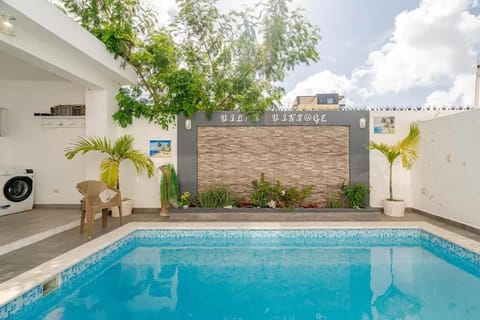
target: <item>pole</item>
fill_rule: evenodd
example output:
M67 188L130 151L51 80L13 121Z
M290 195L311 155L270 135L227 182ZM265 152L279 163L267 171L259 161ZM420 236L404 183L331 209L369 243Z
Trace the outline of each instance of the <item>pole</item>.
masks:
M474 102L474 108L480 108L480 58L478 61L477 59L476 70L475 91Z

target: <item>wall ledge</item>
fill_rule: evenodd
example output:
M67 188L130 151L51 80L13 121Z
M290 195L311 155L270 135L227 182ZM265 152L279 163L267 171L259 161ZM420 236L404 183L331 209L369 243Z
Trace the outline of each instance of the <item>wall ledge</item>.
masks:
M411 212L421 215L446 224L463 230L469 232L479 235L480 235L480 229L477 228L457 221L442 217L429 212L428 212L413 208L410 208Z

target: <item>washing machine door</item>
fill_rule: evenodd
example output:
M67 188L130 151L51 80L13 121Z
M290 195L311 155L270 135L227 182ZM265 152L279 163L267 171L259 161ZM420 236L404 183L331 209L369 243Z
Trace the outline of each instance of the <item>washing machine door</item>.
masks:
M31 194L33 190L33 182L31 178L26 176L17 176L13 177L6 182L3 189L3 193L6 199L13 202L19 202L23 201L28 198Z

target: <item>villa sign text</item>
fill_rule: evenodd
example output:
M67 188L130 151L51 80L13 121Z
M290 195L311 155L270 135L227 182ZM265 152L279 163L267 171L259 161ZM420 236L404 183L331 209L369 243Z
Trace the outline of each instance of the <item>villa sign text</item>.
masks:
M270 114L269 113L265 114L266 119L268 123L278 124L285 123L294 123L313 124L318 125L327 123L327 114L318 112L306 113L278 112L274 112ZM248 117L241 113L220 113L220 119L221 123L244 123L248 121Z

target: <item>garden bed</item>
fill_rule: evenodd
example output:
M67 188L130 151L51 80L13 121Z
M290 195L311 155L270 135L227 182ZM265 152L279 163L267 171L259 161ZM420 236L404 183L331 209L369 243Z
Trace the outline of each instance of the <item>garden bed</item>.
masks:
M313 221L328 220L335 221L362 220L377 220L381 218L382 214L381 209L375 208L358 209L344 208L327 208L313 209L301 208L289 209L255 208L234 208L230 209L218 208L200 208L193 207L186 209L173 209L170 214L169 220L174 221L272 221Z

